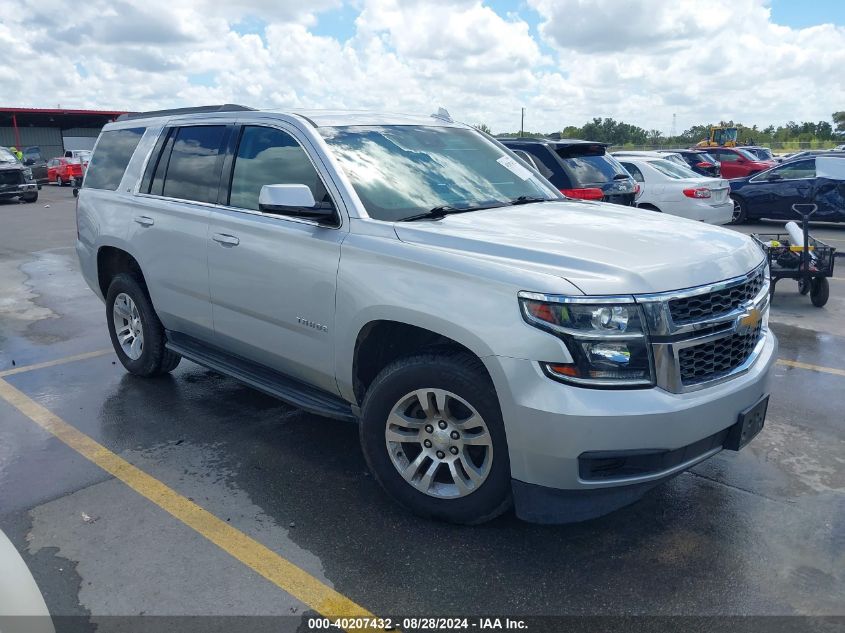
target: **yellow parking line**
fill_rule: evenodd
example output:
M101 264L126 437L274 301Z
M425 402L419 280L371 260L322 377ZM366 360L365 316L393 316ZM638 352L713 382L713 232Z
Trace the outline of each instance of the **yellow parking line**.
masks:
M784 359L778 359L776 363L791 367L809 370L837 375L845 377L845 369L832 368L796 361Z
M34 364L22 366L0 371L0 378L20 373L28 372L33 370L51 367L71 362L102 356L113 352L113 348L108 348L95 351L61 358Z
M72 449L115 477L278 587L326 617L348 617L369 618L375 617L365 609L273 551L230 525L145 472L136 467L63 420L4 380L0 379L0 397Z

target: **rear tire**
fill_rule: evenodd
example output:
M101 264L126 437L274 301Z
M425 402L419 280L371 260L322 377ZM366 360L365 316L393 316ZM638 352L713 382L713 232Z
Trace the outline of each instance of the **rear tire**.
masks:
M181 356L165 348L166 341L165 330L157 316L145 288L136 277L126 273L120 273L112 279L106 297L106 316L111 341L119 359L128 372L143 377L151 377L170 372L180 363Z
M490 520L505 511L511 503L510 470L507 442L497 396L483 365L478 359L465 353L447 351L424 353L395 361L383 369L370 386L364 399L359 433L363 452L370 469L385 491L401 505L419 516L461 524L477 524Z
M729 224L733 225L744 224L747 220L747 205L742 198L731 196L734 204L734 209L732 218Z
M827 302L829 298L829 283L826 277L817 277L810 280L810 297L812 304L816 307L823 307Z
M36 191L35 193L29 194L26 195L21 197L21 200L26 203L33 203L37 201L38 199L38 194Z
M662 212L659 208L654 205L647 203L646 204L638 205L637 206L642 209L662 213Z

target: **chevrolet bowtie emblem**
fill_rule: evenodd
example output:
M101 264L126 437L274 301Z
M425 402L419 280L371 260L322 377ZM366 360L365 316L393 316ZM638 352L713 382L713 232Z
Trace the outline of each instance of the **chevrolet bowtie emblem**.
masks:
M739 317L737 324L737 331L742 334L746 334L754 331L754 330L762 320L762 313L757 308L751 308L747 313Z

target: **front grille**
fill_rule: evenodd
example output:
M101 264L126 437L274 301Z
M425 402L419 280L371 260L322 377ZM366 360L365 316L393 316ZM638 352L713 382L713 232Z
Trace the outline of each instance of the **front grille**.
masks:
M694 296L669 300L669 307L673 322L677 325L681 325L720 316L740 307L741 305L757 296L764 284L763 270L761 268L753 277L742 283L728 288Z
M752 332L743 334L737 333L710 342L681 349L678 353L680 374L682 383L686 386L706 381L717 379L730 373L748 360L760 338L762 328L759 323Z
M22 172L18 170L0 170L0 185L11 185L22 184L24 181Z

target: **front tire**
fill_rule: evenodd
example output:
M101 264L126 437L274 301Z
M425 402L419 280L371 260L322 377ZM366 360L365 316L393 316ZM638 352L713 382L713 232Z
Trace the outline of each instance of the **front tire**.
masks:
M37 201L38 199L38 195L37 190L35 193L29 194L26 195L21 197L21 200L26 203L33 203Z
M55 184L60 187L64 186L64 184L60 176L58 174L56 177Z
M122 273L115 276L111 282L106 297L106 314L110 337L117 356L127 371L138 376L151 377L170 372L180 363L181 356L165 348L166 338L164 329L156 314L145 288L133 275Z
M401 505L419 516L461 524L477 524L490 520L505 511L510 505L510 468L506 438L497 396L481 362L471 355L449 351L442 353L431 352L398 360L383 369L370 386L363 401L360 437L363 452L372 473L388 494Z

